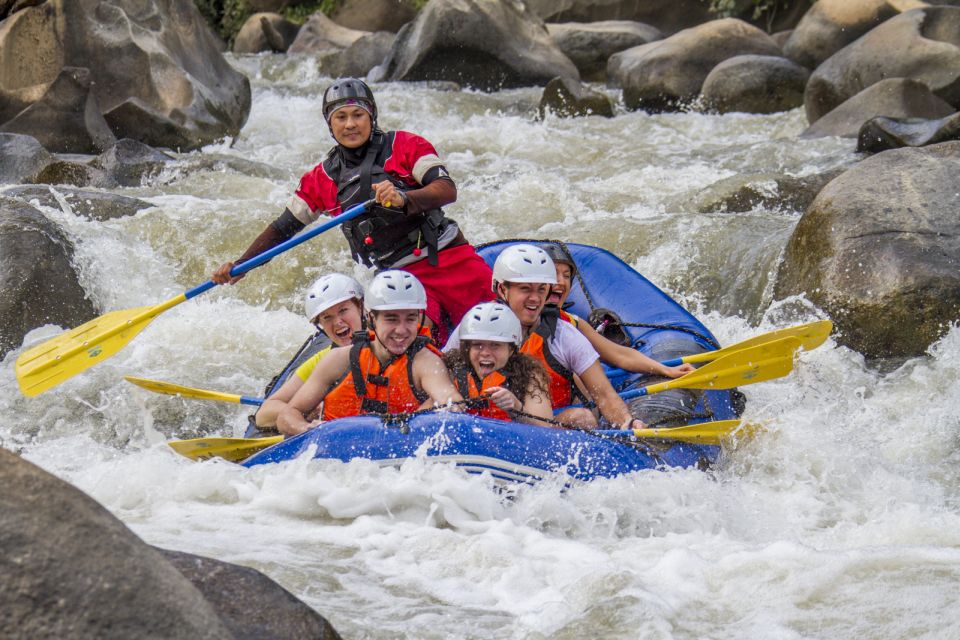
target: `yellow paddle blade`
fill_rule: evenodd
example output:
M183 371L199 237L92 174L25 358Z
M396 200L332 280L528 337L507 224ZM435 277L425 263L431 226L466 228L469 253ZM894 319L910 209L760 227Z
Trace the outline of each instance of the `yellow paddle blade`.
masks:
M831 320L823 320L781 329L759 335L715 351L710 351L683 357L682 362L687 363L693 363L708 362L745 348L776 341L777 340L790 337L799 339L803 350L808 351L817 348L824 342L830 334L833 326Z
M115 354L146 327L157 315L186 299L185 294L180 295L159 305L110 312L25 351L16 361L15 370L22 394L33 397Z
M741 439L750 438L764 430L760 424L743 423L739 420L723 420L672 428L657 428L637 429L633 430L634 436L640 438L671 440L700 444L719 445L734 438Z
M143 388L153 392L196 399L202 399L236 403L241 403L242 396L238 394L231 394L188 387L172 383L147 379L131 376L124 376L125 380Z
M785 376L792 371L795 353L802 343L799 338L789 337L733 352L681 377L646 387L646 393L650 394L674 388L713 389L728 389L743 385L765 381Z
M168 443L177 453L194 460L202 460L217 457L233 462L239 462L256 453L283 440L283 436L278 436L263 438L240 438L212 437L173 441Z

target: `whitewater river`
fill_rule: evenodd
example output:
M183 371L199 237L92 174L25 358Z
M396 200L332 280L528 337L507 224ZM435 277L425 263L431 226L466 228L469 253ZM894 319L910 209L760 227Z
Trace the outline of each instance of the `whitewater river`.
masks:
M20 349L7 355L0 376L0 442L89 493L149 543L259 568L326 616L346 638L846 638L871 639L960 638L960 446L960 331L952 330L923 357L877 367L832 340L804 355L790 377L745 388L748 419L768 425L769 433L729 454L719 469L640 473L561 491L558 482L519 488L507 498L488 479L416 460L398 469L380 469L370 463L298 461L248 470L222 462L190 463L164 446L165 439L242 434L247 411L238 405L187 400L148 393L123 381L124 374L255 396L311 330L301 313L301 296L314 277L335 268L369 281L370 274L352 264L339 231L332 231L258 268L238 286L219 288L160 316L120 354L33 400L19 395L12 368ZM692 203L711 183L741 173L814 174L856 162L852 140L799 140L806 123L801 110L772 116L622 113L612 119L535 120L539 89L482 94L421 85L376 85L384 128L407 128L435 143L459 186L459 201L448 210L475 243L510 237L546 237L597 244L615 252L695 312L725 345L762 332L825 317L804 299L771 300L775 269L799 211L698 214ZM254 80L254 102L249 121L237 140L179 156L174 166L144 187L116 191L156 205L131 217L98 224L57 209L46 212L74 236L83 285L103 311L156 304L206 280L213 267L235 256L282 209L301 173L319 161L332 142L320 114L320 94L328 81L310 63L271 56L234 61ZM58 329L46 326L27 335L27 345L52 337Z

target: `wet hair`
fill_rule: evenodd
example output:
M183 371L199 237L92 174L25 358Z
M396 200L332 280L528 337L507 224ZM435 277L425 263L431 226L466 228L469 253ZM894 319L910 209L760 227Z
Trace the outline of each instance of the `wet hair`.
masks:
M503 368L499 371L506 379L504 386L510 390L521 402L525 402L529 394L540 396L550 399L550 380L546 370L538 360L529 355L520 353L512 346L512 352ZM462 341L460 347L444 354L443 360L455 378L457 370L465 369L473 373L473 367L469 359L469 352L471 341Z

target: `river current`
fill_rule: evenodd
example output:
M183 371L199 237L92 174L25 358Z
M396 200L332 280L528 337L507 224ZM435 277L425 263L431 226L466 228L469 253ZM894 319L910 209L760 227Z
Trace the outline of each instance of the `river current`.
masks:
M313 278L334 269L368 282L372 274L352 264L340 231L331 231L273 260L233 287L221 287L163 314L116 356L34 399L20 396L12 367L22 348L7 355L0 376L0 443L92 495L149 543L258 568L322 613L347 638L482 638L873 639L960 638L957 586L960 582L960 332L954 327L922 357L879 367L833 341L802 355L792 375L746 388L748 420L765 423L769 432L729 453L716 469L645 472L569 488L553 480L500 493L490 479L415 460L391 470L366 462L297 461L247 470L221 461L195 463L179 457L163 443L172 438L243 434L246 408L152 394L122 380L130 375L255 396L310 332L300 299ZM852 139L799 140L806 123L801 109L773 116L619 113L616 118L535 119L539 88L480 93L436 85L375 85L383 127L414 130L434 143L459 187L459 200L447 210L474 243L513 237L547 237L599 245L613 251L694 312L725 345L763 332L825 317L805 299L772 300L777 261L801 212L758 208L746 213L695 213L698 194L721 179L752 172L809 176L856 162ZM332 142L320 112L320 96L328 81L309 60L259 55L233 60L254 82L253 112L238 139L184 155L144 187L116 190L155 205L131 217L97 223L60 208L44 210L73 236L83 285L102 311L157 304L207 280L214 267L238 254L282 208L303 172L318 163ZM54 336L60 329L46 326L28 334L25 347Z

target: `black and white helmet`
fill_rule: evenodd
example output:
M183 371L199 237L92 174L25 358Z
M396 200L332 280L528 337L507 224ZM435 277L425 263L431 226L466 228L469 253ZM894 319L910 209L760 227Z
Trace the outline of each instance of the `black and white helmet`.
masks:
M399 310L411 309L425 310L427 306L427 299L424 287L416 277L406 271L398 270L388 270L377 274L367 289L366 296L366 309L374 311Z
M528 244L515 244L504 249L496 259L493 269L493 279L492 288L495 293L497 283L540 283L557 284L555 265L549 255L542 248Z
M332 113L340 107L354 103L359 103L370 112L374 126L377 121L377 106L372 91L366 83L356 78L342 78L331 84L324 92L322 110L325 121L329 123Z

